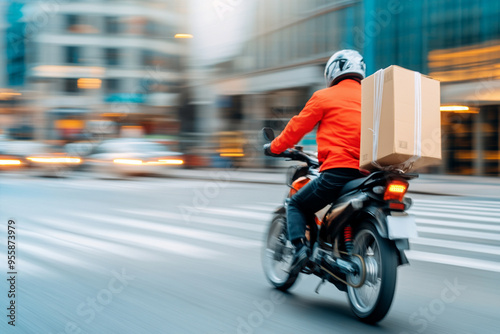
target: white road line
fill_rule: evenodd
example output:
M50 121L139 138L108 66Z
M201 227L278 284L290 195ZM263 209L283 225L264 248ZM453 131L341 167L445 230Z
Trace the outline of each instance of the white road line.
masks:
M417 226L417 231L419 232L450 236L456 236L460 237L469 238L479 239L493 241L500 241L500 235L488 233L471 231L457 230L443 228L425 227Z
M31 275L38 278L41 277L47 278L51 277L56 276L57 272L50 270L45 266L37 259L32 259L25 257L19 258L19 268L22 268L22 272L23 276L26 275Z
M269 221L272 216L272 212L266 213L262 213L245 211L241 210L234 209L218 208L193 208L194 212L199 211L197 212L219 215L235 217L242 218L246 218Z
M271 210L269 207L265 207L260 205L238 205L234 207L236 208L246 210L262 212L264 213L271 214L278 208L278 206L274 207Z
M93 266L93 264L73 256L71 256L66 253L59 250L52 250L47 247L41 247L43 246L27 243L22 243L22 254L29 254L35 258L40 259L51 262L58 262L74 267L89 268Z
M439 226L445 226L457 228L468 229L482 230L487 231L496 232L500 233L500 226L483 224L471 223L464 223L460 222L448 221L429 219L419 218L417 216L416 221L417 224L427 224Z
M90 250L99 255L106 254L112 254L135 260L143 260L147 258L151 259L152 257L151 253L143 250L134 249L129 246L125 246L120 243L115 243L73 233L47 229L39 230L35 229L31 229L31 231L23 231L23 235L29 236L35 240L42 240L47 244L57 245L59 247L65 247L75 249L79 251L88 253ZM162 258L159 256L155 256L155 258Z
M259 207L260 206L269 208L269 210L273 210L282 206L283 206L283 202L276 203L262 202L258 202Z
M262 233L266 230L268 224L256 224L225 220L216 218L211 218L204 216L193 216L155 210L141 210L115 209L115 211L132 214L157 218L165 220L175 221L186 225L197 224L224 227Z
M434 206L418 204L411 207L412 210L423 211L442 212L453 213L462 212L466 214L473 215L492 217L496 216L500 217L500 209L477 209L479 208L469 209L464 207L454 206Z
M171 240L163 237L145 236L137 232L129 233L113 230L77 227L77 225L73 224L69 227L71 232L75 232L92 237L99 237L106 240L124 243L127 245L159 250L177 254L188 257L200 259L209 259L222 256L222 254L207 248L200 247L185 243ZM60 219L48 218L37 218L36 221L44 223L48 225L59 226L68 232L68 222ZM140 229L140 224L136 226Z
M500 200L497 206L492 205L482 206L480 202L476 204L471 204L463 203L459 201L453 202L442 202L438 201L430 202L423 202L420 200L414 200L413 205L418 206L432 207L449 208L453 208L461 210L466 210L470 209L475 210L480 210L486 212L500 212Z
M102 214L82 213L74 213L72 212L68 214L113 224L119 227L124 226L136 228L140 231L142 230L151 231L162 233L169 235L173 235L195 239L217 244L239 248L256 247L261 245L261 243L256 241L236 237L225 234L205 231L196 230L195 228L186 228L149 222L143 220L120 217Z
M419 211L411 209L407 211L414 214L418 217L429 217L433 218L438 217L450 219L456 219L469 221L480 222L500 223L500 217L496 218L490 217L479 217L471 215L461 214L442 213L438 212L426 212L419 210Z
M459 205L472 206L476 208L480 207L493 208L498 208L500 205L500 200L498 201L482 201L480 200L476 201L458 200L454 201L438 200L416 199L415 198L415 203L420 203L437 204L435 203L444 204Z
M472 269L488 271L495 272L500 272L500 263L496 262L489 261L477 259L467 258L448 255L417 251L410 250L405 252L410 261L418 261L435 263L455 266L467 268Z
M136 190L142 190L150 188L147 184L135 183L120 183L120 181L116 181L116 183L98 182L100 181L92 180L91 181L73 182L66 182L49 184L47 185L54 188L71 189L79 190L90 189L115 190L119 189Z
M500 247L485 245L470 243L454 241L440 239L420 238L410 239L410 245L418 245L435 247L444 248L463 251L469 251L475 253L479 253L492 255L496 255L500 256Z

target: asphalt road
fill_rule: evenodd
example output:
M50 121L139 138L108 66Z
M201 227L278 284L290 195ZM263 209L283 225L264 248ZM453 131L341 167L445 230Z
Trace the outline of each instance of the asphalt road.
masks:
M260 266L260 251L264 232L273 208L279 204L285 192L285 186L213 181L144 178L132 180L98 180L84 177L63 179L18 177L0 178L0 279L0 333L348 333L440 333L475 334L500 333L500 202L463 197L413 196L420 238L412 240L411 265L399 268L396 296L388 316L376 326L363 325L351 314L345 294L328 285L323 286L319 295L313 292L319 280L315 277L302 277L289 294L277 293L267 282ZM9 281L7 234L9 219L15 222L16 252L14 281ZM15 288L15 327L9 324L9 292Z

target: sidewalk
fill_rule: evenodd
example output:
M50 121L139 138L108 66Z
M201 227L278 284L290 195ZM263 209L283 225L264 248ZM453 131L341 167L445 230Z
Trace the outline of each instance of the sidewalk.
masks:
M448 196L467 196L500 199L500 177L451 176L449 175L437 175L421 174L419 178L411 181L409 191L410 193L439 195ZM281 185L285 186L286 170L249 170L243 169L239 170L221 169L180 169L168 173L173 177L177 178L202 180L220 182L243 182Z

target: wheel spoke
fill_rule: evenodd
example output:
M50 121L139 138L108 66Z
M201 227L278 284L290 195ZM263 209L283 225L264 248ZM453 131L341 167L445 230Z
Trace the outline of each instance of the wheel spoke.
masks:
M376 238L368 231L364 230L355 237L354 244L354 253L358 254L364 258L367 273L365 282L363 286L357 289L349 288L349 290L353 296L353 303L356 308L365 312L371 309L374 305L380 292L380 253L378 244Z

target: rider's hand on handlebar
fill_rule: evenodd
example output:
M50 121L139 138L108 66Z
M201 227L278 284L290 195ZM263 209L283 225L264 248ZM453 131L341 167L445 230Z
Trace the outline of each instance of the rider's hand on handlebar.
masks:
M274 157L278 157L280 155L278 154L274 154L271 150L271 143L265 143L263 147L265 155Z

